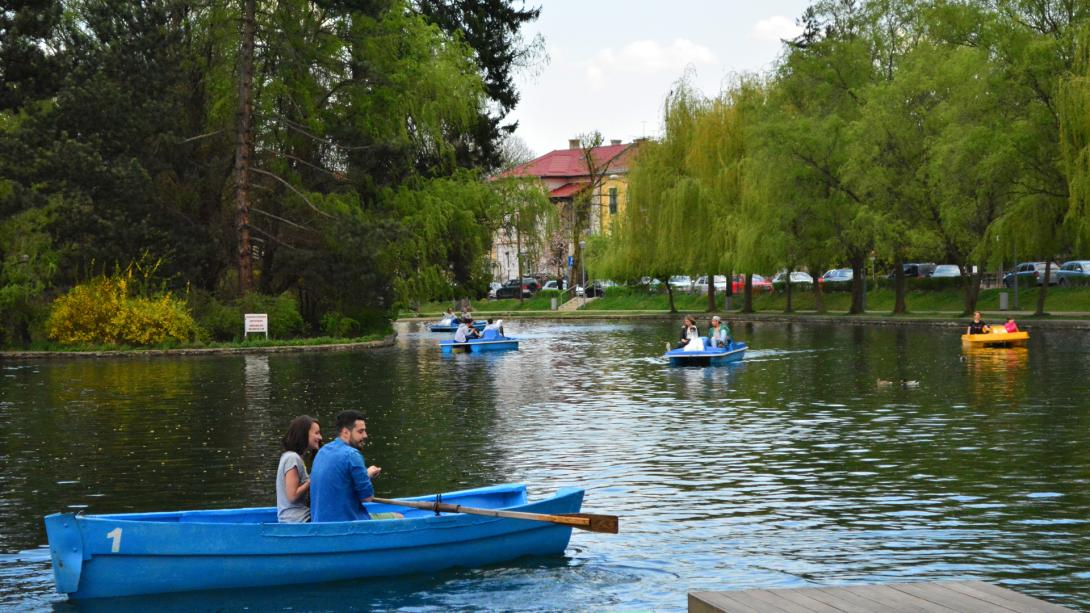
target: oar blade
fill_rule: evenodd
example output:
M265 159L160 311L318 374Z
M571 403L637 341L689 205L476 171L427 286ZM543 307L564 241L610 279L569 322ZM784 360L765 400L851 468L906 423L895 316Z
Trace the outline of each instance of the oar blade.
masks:
M584 526L574 526L579 529L595 532L615 534L619 534L619 519L617 516L585 513L571 513L562 515L566 517L577 517L589 520L589 524Z

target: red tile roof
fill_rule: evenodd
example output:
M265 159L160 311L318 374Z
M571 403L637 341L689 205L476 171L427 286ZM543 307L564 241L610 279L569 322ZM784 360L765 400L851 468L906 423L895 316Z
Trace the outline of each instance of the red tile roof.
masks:
M566 198L574 195L589 186L589 181L581 182L567 183L557 188L550 191L549 196L551 198Z
M500 176L535 176L543 178L554 177L554 178L583 177L589 174L582 149L563 149L554 151L500 174ZM630 161L637 148L636 143L601 146L591 150L596 164L600 166L608 163L610 172L626 172Z

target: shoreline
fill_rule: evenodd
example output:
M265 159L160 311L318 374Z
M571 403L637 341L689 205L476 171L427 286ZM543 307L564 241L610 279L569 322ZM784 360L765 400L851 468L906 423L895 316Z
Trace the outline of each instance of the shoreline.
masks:
M352 343L340 343L316 345L291 345L252 347L197 348L129 350L79 351L0 351L0 361L9 360L28 360L73 358L78 359L164 357L207 355L296 353L315 352L344 352L369 350L393 346L396 342L397 336L396 331L382 339Z
M719 313L722 318L732 324L756 322L781 323L905 326L962 327L967 325L969 318L956 313L933 312L895 316L888 314L871 314L855 315L808 312L784 313L761 313L744 314L728 311ZM688 314L699 318L711 317L714 313L694 311L680 311L676 313L640 311L572 311L568 312L544 311L474 312L474 319L486 319L490 317L513 319L567 320L678 320ZM982 311L983 320L998 324L1012 315L1021 328L1028 329L1040 327L1090 330L1090 313L1074 315L1067 313L1050 315L1043 318L1033 317L1031 312L994 312ZM434 316L428 315L397 318L394 322L433 322L443 314L437 312Z

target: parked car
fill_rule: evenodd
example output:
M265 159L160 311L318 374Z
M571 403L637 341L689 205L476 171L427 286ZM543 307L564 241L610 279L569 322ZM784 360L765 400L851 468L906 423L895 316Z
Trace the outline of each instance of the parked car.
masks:
M560 284L558 280L552 280L552 279L545 282L541 289L544 290L560 290Z
M489 287L488 296L489 299L495 299L497 292L502 286L502 284L494 281L489 283Z
M936 267L935 263L902 263L905 278L927 277L932 275ZM895 271L888 275L889 280L895 278Z
M496 298L500 299L509 298L516 298L520 297L520 290L522 298L528 298L533 296L541 287L537 280L531 277L523 277L521 283L516 279L509 280L501 287L496 292Z
M1059 271L1052 271L1058 278L1058 284L1062 285L1066 285L1072 281L1090 281L1090 260L1076 260L1066 262L1061 266Z
M752 284L754 291L766 291L770 293L774 290L772 284L768 279L758 274L752 274ZM731 288L732 294L737 295L743 294L745 290L745 281L746 275L742 274L734 274L732 278Z
M682 291L687 292L691 290L692 286L692 280L690 276L686 275L676 275L669 278L668 282L672 290L677 291Z
M615 282L608 280L596 280L589 284L583 291L583 295L590 297L603 296L607 288L616 286Z
M948 264L936 265L930 276L934 278L956 278L962 276L961 270L958 265Z
M813 277L808 273L800 271L790 272L790 282L794 285L813 285ZM785 270L776 274L771 281L774 286L786 284L788 276Z
M1041 285L1044 279L1046 266L1046 262L1025 262L1017 265L1014 270L1005 274L1003 278L1003 285L1008 288L1013 287L1015 275L1017 274L1019 285ZM1061 268L1056 264L1052 262L1049 285L1060 283L1056 272Z
M707 294L708 290L708 285L707 276L705 275L697 278L692 287L693 293L703 294ZM715 292L726 292L726 275L715 275L714 280Z
M852 268L842 268L840 269L833 269L828 271L818 279L820 284L833 283L846 283L852 281L854 276Z

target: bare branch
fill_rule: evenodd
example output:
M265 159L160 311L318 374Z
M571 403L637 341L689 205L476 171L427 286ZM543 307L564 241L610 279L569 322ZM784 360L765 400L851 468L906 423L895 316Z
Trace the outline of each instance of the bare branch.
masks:
M182 144L198 140L217 135L225 131L226 130L221 129L215 131L203 134L185 139L179 142Z
M314 205L307 196L294 186L279 176L273 173L255 167L251 168L252 172L262 174L270 177L278 181L282 184L287 187L297 195L313 210L323 216L329 218L333 218L333 216L323 211Z
M252 206L250 210L261 214L299 229L311 232L316 232L316 230L301 224L297 223L276 215Z

